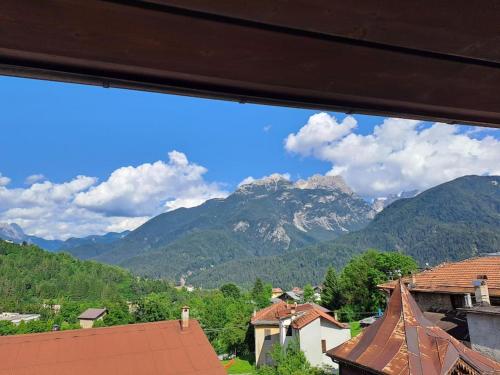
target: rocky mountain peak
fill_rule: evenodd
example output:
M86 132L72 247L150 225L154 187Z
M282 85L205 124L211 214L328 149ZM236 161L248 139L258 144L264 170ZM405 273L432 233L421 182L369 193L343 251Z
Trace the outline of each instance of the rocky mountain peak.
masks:
M16 241L20 241L24 240L26 236L24 232L20 226L18 224L14 223L0 223L0 238L3 238L9 240Z
M302 189L316 189L339 190L344 193L352 195L354 193L350 187L346 183L343 178L339 175L335 175L331 176L327 175L323 176L323 175L316 174L305 180L301 179L295 183L295 187Z
M377 213L380 212L392 203L400 199L405 199L414 197L421 192L417 190L412 190L410 191L403 191L397 194L391 194L386 197L380 197L373 200L372 207Z
M293 187L293 185L288 178L283 175L278 173L274 173L261 179L251 181L242 185L237 189L236 193L249 193L255 190L259 190L264 189L268 191L276 191L282 188L289 188Z

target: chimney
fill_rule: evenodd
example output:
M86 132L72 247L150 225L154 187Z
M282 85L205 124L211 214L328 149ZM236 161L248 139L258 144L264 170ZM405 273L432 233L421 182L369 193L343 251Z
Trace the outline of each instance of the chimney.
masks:
M411 275L411 279L409 284L408 287L410 290L414 288L415 288L416 284L416 278L414 273L412 271Z
M291 313L292 315L296 313L297 306L297 302L294 302L294 303L291 309Z
M488 288L487 283L487 275L478 275L476 281L475 279L473 283L475 290L475 294L476 302L480 305L488 306L490 305L490 301Z
M189 328L189 308L188 306L184 306L182 309L181 320L181 326L182 330L185 330Z
M472 301L470 293L466 293L464 296L464 307L467 308L473 308Z

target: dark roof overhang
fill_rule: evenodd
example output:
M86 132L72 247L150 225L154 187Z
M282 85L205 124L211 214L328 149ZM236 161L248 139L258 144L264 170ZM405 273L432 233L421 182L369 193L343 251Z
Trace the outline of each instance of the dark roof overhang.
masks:
M495 1L487 1L481 5L466 1L427 1L401 5L400 1L390 0L381 4L368 0L343 1L337 0L299 0L292 2L281 0L223 0L212 2L196 0L52 0L41 2L37 0L3 0L0 16L0 74L181 94L240 101L395 116L500 127L500 108L498 97L500 82L500 52L498 48L500 8Z

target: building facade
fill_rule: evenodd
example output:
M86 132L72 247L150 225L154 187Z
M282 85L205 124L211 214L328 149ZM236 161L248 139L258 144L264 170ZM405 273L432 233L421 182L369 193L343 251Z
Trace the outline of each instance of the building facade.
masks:
M375 323L363 330L360 335L329 351L328 355L340 366L340 375L393 374L422 375L488 375L500 373L500 363L493 360L469 348L426 319L424 315L403 282L399 282L394 289L384 315Z
M255 336L255 351L256 365L273 364L271 354L273 347L277 344L286 347L291 340L297 340L308 361L315 367L329 366L334 367L326 355L326 351L350 339L350 331L349 326L339 322L329 315L329 310L312 303L300 304L287 304L283 302L279 302L255 313L252 319Z

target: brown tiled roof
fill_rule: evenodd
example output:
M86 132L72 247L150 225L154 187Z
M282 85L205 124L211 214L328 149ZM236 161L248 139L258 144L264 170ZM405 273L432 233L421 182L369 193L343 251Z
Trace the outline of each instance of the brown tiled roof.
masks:
M339 322L331 316L324 312L316 308L307 311L301 315L292 322L292 327L297 329L301 329L310 323L318 318L322 318L330 322L340 328L346 329L350 327L345 324Z
M97 319L105 314L108 311L104 308L90 308L86 310L79 316L78 315L78 319L87 320L93 320Z
M348 326L337 321L332 316L328 315L329 310L313 303L298 304L295 308L296 313L300 315L291 325L295 328L300 329L316 319L316 318L321 317L342 328L347 328ZM279 320L286 317L291 316L294 305L288 304L282 301L281 301L257 312L251 320L252 324L279 324Z
M197 321L190 320L188 329L181 331L180 321L168 321L109 327L0 337L0 375L106 375L113 374L126 375L222 375L226 373Z
M395 375L441 375L448 374L457 366L467 366L473 368L477 374L496 374L500 369L500 364L468 348L436 326L424 317L403 282L399 282L392 295L384 316L365 329L356 337L327 352L329 356L339 362L355 365L377 373Z
M493 256L489 257L483 257L473 258L458 262L442 264L430 270L427 270L414 275L416 281L411 291L430 292L455 293L474 293L473 281L480 275L487 275L487 282L490 296L500 297L500 256ZM393 289L398 282L394 281L379 285L380 289ZM403 278L406 283L410 282L410 278Z
M272 288L272 293L281 293L284 291L280 288Z

